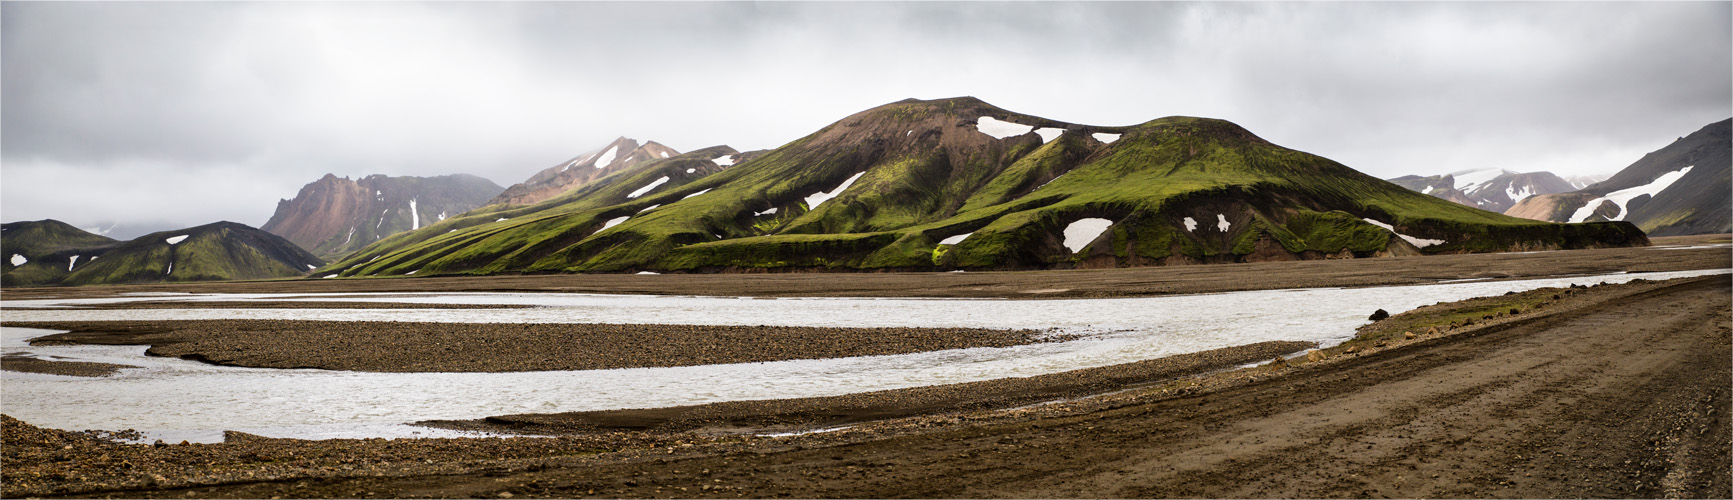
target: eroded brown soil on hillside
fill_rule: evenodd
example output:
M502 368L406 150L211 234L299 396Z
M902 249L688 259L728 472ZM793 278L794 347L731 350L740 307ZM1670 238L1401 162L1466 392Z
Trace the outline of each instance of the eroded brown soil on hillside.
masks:
M4 496L273 497L1127 497L1729 497L1730 350L1733 346L1733 295L1727 275L1567 291L1546 305L1452 329L1337 350L1325 359L1227 372L1107 395L1017 409L952 412L867 423L839 431L788 437L693 433L612 432L550 438L294 441L235 436L232 443L161 447L116 445L79 434L37 429L8 418L4 426Z

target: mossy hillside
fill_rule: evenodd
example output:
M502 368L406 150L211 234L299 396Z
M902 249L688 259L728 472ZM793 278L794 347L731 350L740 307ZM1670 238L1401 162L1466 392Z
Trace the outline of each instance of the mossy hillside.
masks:
M629 264L614 263L604 267L589 254L607 248L610 255L653 255L675 246L714 239L716 235L734 237L783 232L797 233L814 220L821 229L826 224L848 224L843 230L871 230L873 225L905 225L944 208L933 202L943 198L942 189L920 193L919 186L941 177L950 180L949 157L908 158L899 152L910 150L910 143L951 141L932 127L955 128L958 117L934 113L913 113L905 105L900 115L906 119L939 120L940 124L917 129L906 123L892 123L891 133L879 134L883 140L845 147L811 147L809 143L833 141L850 136L829 134L846 121L748 161L754 168L739 166L690 186L689 193L712 187L715 191L629 219L626 223L593 236L609 240L604 243L578 243L522 270L543 271L578 271L626 268ZM856 210L865 204L836 198L821 206L819 213L806 215L803 199L816 192L832 190L855 172L880 172L872 167L881 162L890 167L883 173L857 180L856 185L901 185L912 189L887 193L886 198L927 200L919 209L878 211L863 218ZM779 213L767 220L750 214L777 207ZM615 237L602 233L629 232L638 237ZM985 182L961 176L962 182ZM1031 135L1023 140L1038 143L1039 139ZM911 203L886 203L890 206L903 207ZM862 188L861 192L880 192L874 188Z
M0 225L0 252L4 252L8 258L13 254L20 254L30 257L49 254L65 250L88 248L111 247L121 243L116 240L82 230L69 224L54 219L45 219L38 221L24 221L8 223Z
M87 263L122 242L88 232L57 220L47 219L39 221L21 221L0 225L0 286L28 286L50 284L65 276L70 268ZM13 266L11 259L12 255L21 255L28 260L21 266Z
M691 182L723 170L711 158L734 153L734 149L719 145L664 159L651 160L621 170L549 200L527 206L489 205L417 231L397 234L319 272L333 271L342 276L393 275L418 271L417 275L442 274L488 274L515 265L525 265L542 256L538 250L594 232L609 218L633 213L656 204L670 202L689 192L680 189ZM670 180L635 199L628 195L665 175Z
M1090 128L1008 113L968 98L936 101L907 101L863 112L728 169L661 193L667 200L623 203L601 192L573 192L559 203L518 215L532 219L487 233L462 231L430 241L463 249L423 248L418 253L466 256L438 264L442 272L562 272L800 267L835 269L1023 269L1073 265L1111 255L1116 265L1150 265L1177 254L1211 263L1248 259L1266 238L1293 255L1379 254L1395 241L1389 232L1360 219L1371 218L1390 223L1406 235L1448 241L1420 250L1427 253L1641 244L1641 234L1627 224L1566 226L1506 217L1416 193L1317 156L1274 146L1228 121L1173 116L1130 127ZM1046 144L1032 133L998 140L977 131L973 122L982 115L1027 125L1063 127L1068 131ZM1065 225L1088 216L1116 221L1097 245L1074 254L1060 245ZM810 211L803 198L836 187L857 172L862 176L846 191ZM662 206L606 230L593 230L601 222L658 203ZM380 263L399 273L416 269L394 263L393 252L379 247ZM936 241L969 231L975 235L941 249ZM1094 132L1123 134L1112 144L1093 139ZM1218 216L1232 222L1227 232L1215 228ZM706 189L706 194L682 201L675 197ZM1182 226L1187 216L1201 226L1190 231ZM755 216L774 207L775 215Z
M102 259L77 267L59 283L68 285L143 283L277 278L304 276L312 267L322 263L316 256L278 236L237 223L220 222L182 230L153 233L119 245L103 255ZM187 237L174 245L166 242L168 238L183 235Z

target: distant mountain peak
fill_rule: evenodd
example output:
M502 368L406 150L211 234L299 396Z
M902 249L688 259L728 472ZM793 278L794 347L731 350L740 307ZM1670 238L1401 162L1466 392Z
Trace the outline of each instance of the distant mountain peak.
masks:
M1654 236L1733 232L1733 140L1728 133L1733 124L1731 119L1712 123L1643 157L1615 174L1574 191L1529 198L1511 208L1507 214L1531 219L1561 222L1618 220L1629 221Z
M677 151L654 141L639 142L631 137L619 136L602 147L571 158L558 165L539 171L524 182L509 187L484 204L530 205L549 199L592 182L600 178L648 161L670 158L681 154Z
M464 174L430 177L371 175L355 180L328 174L302 188L294 198L280 201L276 211L262 229L285 238L320 255L330 258L340 257L396 233L434 224L447 217L476 208L504 189L485 178Z

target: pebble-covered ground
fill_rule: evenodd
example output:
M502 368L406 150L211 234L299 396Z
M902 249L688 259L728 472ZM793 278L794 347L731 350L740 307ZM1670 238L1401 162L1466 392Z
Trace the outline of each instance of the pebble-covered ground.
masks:
M147 354L192 359L226 365L269 368L306 368L382 372L498 372L663 367L899 354L976 347L999 347L1067 340L1075 337L1032 330L1004 330L961 328L863 328L588 324L476 324L254 320L191 320L187 321L3 323L7 326L72 330L34 340L36 344L152 345Z
M123 368L135 368L135 366L118 364L55 360L19 355L6 355L0 358L0 367L6 370L23 372L88 377L99 377L112 374Z

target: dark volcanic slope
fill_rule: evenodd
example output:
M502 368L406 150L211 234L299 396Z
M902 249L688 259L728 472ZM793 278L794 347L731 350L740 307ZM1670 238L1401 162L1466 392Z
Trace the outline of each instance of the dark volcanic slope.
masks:
M374 175L355 180L328 175L303 187L293 200L280 200L275 213L261 229L283 237L326 258L342 257L386 236L423 227L478 207L504 189L486 179L470 175L453 175L433 177L393 177Z
M543 170L522 183L513 185L485 204L533 205L596 181L596 180L645 162L678 156L679 152L653 141L640 145L635 139L620 137L604 147L584 154Z
M273 278L302 276L323 262L319 258L281 237L241 224L224 221L181 230L153 233L119 245L102 255L102 259L78 267L59 283L70 285L172 282Z
M0 225L0 267L5 272L0 275L0 286L25 286L52 283L62 278L80 263L88 263L121 242L88 232L52 218L39 221L22 221Z
M1723 233L1733 231L1733 151L1733 118L1711 124L1659 150L1650 153L1608 179L1575 192L1529 198L1507 211L1509 215L1548 221L1587 221L1620 220L1632 222L1653 236ZM1620 191L1645 193L1621 203Z

